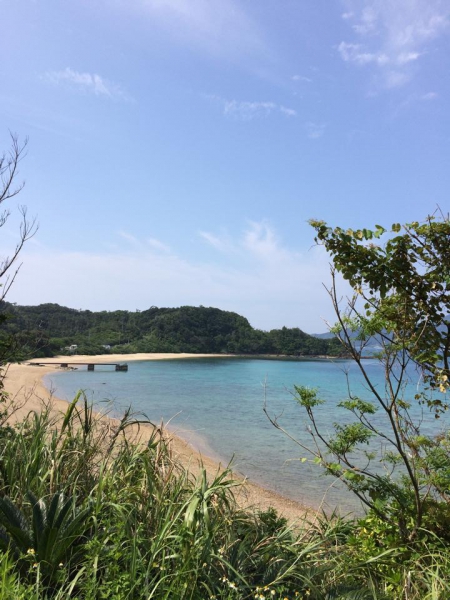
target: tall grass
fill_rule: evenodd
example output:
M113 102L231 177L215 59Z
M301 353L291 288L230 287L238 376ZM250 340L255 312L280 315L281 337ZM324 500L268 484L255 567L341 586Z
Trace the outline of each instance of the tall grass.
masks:
M140 443L129 433L135 422L129 410L118 422L97 416L81 393L68 407L64 415L56 416L48 405L38 414L32 413L14 429L0 429L0 600L41 599L129 600L166 599L318 599L442 599L450 597L448 578L450 563L448 548L429 534L419 554L392 546L383 549L382 541L372 553L361 552L360 524L324 514L309 522L290 524L274 511L241 510L233 495L238 484L228 469L209 479L204 468L194 477L174 457L162 431L155 429L146 444Z

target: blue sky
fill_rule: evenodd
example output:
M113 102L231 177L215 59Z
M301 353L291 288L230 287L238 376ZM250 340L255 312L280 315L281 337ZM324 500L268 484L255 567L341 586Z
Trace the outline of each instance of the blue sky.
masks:
M100 0L62 2L55 0L0 0L2 14L0 112L0 148L8 148L8 129L29 140L28 153L20 168L27 187L9 208L20 202L39 218L40 230L22 254L23 266L8 299L23 304L56 302L76 308L141 310L153 306L206 305L241 312L258 328L297 326L309 332L326 330L322 318L333 320L331 307L322 283L329 280L327 255L315 243L307 219L318 218L346 228L420 220L439 206L448 211L450 126L449 111L450 2L435 0ZM3 231L0 249L6 254L13 245L17 224L13 216Z

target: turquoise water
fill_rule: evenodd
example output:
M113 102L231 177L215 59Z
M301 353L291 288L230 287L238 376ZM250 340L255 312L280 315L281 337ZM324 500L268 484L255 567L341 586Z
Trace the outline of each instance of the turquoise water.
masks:
M348 395L345 372L349 373L353 393L370 400L357 367L349 361L309 360L295 361L227 358L193 359L129 362L129 373L115 372L109 367L95 367L94 373L83 370L46 375L45 383L58 397L71 400L79 389L83 389L94 402L112 401L117 410L132 405L134 410L143 413L154 423L168 423L171 430L188 440L205 454L226 463L233 459L234 468L252 480L289 498L315 507L325 499L325 508L339 507L341 512L358 511L360 507L353 496L331 478L322 476L320 467L309 462L302 463L299 459L307 453L271 425L263 411L265 401L270 414L278 416L280 424L305 445L311 445L307 417L291 396L294 384L318 387L325 404L317 408L317 416L323 430L331 432L332 422L343 422L348 417L337 408L337 403ZM376 361L366 360L365 367L378 386L383 387L382 371ZM437 427L433 419L428 415L427 428Z

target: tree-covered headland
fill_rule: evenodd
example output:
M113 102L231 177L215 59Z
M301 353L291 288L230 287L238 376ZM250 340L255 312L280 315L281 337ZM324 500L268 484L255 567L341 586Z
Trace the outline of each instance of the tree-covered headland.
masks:
M16 306L3 301L0 305L0 314L7 315L0 329L0 339L14 339L22 351L22 355L47 356L68 353L69 346L76 345L78 354L175 352L204 353L268 354L298 356L339 355L343 349L336 339L319 339L309 335L297 328L284 328L267 332L254 329L247 319L235 313L207 307L152 308L142 311L130 312L126 311L96 312L72 309L53 304L44 304L37 306Z

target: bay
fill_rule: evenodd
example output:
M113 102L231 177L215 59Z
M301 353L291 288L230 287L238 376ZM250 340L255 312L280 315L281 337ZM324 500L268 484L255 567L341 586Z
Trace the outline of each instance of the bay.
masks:
M231 461L234 469L259 484L293 500L316 507L323 506L327 511L336 508L342 513L362 511L358 501L340 482L322 474L320 467L310 461L300 461L308 454L274 427L262 410L265 403L270 414L278 417L279 423L304 445L311 446L312 440L308 429L309 423L303 410L293 399L294 384L319 388L320 395L326 402L317 409L317 418L325 434L331 434L333 422L349 422L349 416L336 405L348 396L347 375L351 384L352 392L369 401L370 395L357 367L349 360L277 360L222 357L129 362L129 373L113 372L111 368L96 366L93 372L81 369L74 371L53 373L46 376L44 383L59 397L70 401L81 388L100 408L103 402L112 402L117 412L130 405L158 425L162 420L176 434L186 439L198 450L225 464ZM366 360L364 366L380 390L384 387L383 372L376 360ZM426 415L425 429L431 429L437 426L430 415Z

